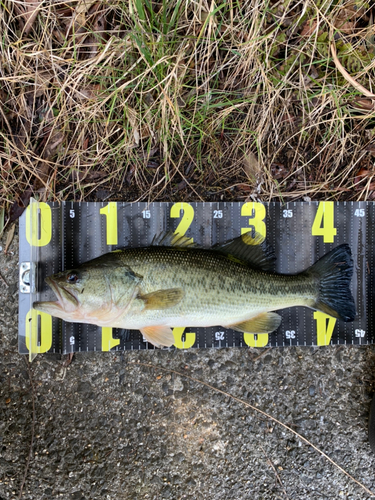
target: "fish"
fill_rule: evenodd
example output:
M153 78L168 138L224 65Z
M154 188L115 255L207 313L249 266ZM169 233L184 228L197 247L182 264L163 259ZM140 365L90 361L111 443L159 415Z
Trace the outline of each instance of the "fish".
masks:
M33 308L69 322L89 323L104 327L140 330L146 340L157 347L171 346L174 342L173 327L201 327L220 326L242 332L258 334L274 332L280 326L281 316L274 311L295 306L303 306L320 311L346 322L354 321L356 309L350 286L353 273L353 262L349 245L344 243L330 251L309 268L297 274L289 275L274 272L275 253L260 234L249 231L241 236L223 244L207 248L194 244L191 239L179 234L169 233L156 236L149 247L127 248L108 253L74 268L49 276L45 280L57 297L56 301L34 302Z

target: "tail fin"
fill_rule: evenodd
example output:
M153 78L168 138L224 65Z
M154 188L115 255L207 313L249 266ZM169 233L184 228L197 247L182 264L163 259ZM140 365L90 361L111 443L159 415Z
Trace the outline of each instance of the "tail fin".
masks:
M354 320L356 313L355 303L349 287L353 272L353 262L350 248L348 244L342 244L331 251L324 256L308 269L308 273L316 276L319 280L319 287L318 298L314 307L318 310L347 322Z

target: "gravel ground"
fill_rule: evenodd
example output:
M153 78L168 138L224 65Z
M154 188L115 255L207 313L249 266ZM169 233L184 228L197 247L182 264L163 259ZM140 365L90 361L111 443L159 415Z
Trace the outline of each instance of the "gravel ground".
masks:
M28 457L34 427L34 443L22 495L24 499L219 499L368 499L371 495L288 430L233 399L185 377L167 371L172 369L210 384L264 411L291 427L328 455L356 479L375 492L375 460L367 441L367 424L375 371L375 351L373 347L282 348L264 350L238 349L79 354L65 367L67 359L50 355L38 356L30 368L26 359L17 353L18 263L16 236L8 254L0 253L0 271L8 286L1 282L0 341L0 499L18 499ZM137 363L153 363L154 369ZM35 423L33 427L33 403L35 407Z

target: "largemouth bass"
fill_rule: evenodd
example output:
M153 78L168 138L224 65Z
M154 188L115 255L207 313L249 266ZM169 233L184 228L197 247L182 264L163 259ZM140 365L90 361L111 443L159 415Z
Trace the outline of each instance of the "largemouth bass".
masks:
M279 327L282 317L273 311L293 306L304 306L318 310L347 322L353 321L356 314L354 300L349 288L353 270L350 247L346 244L340 245L328 253L305 271L295 275L285 275L272 272L274 256L267 245L257 233L253 238L249 232L223 245L207 249L196 247L188 238L168 232L165 236L156 238L151 246L143 248L130 248L109 253L68 271L64 271L46 278L48 284L57 295L57 302L34 302L34 308L70 322L88 323L102 326L141 330L146 340L157 346L171 346L174 342L172 327L198 327L221 326L248 333L271 333Z

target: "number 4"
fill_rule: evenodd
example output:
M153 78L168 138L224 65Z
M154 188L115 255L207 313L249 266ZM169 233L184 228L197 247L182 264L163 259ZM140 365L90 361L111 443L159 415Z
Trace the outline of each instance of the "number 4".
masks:
M316 322L317 336L317 346L329 345L331 340L332 334L337 321L336 318L330 316L324 313L319 311L315 311L313 315Z
M323 236L324 243L333 243L337 232L336 228L334 226L334 202L320 202L318 208L312 227L312 236Z

